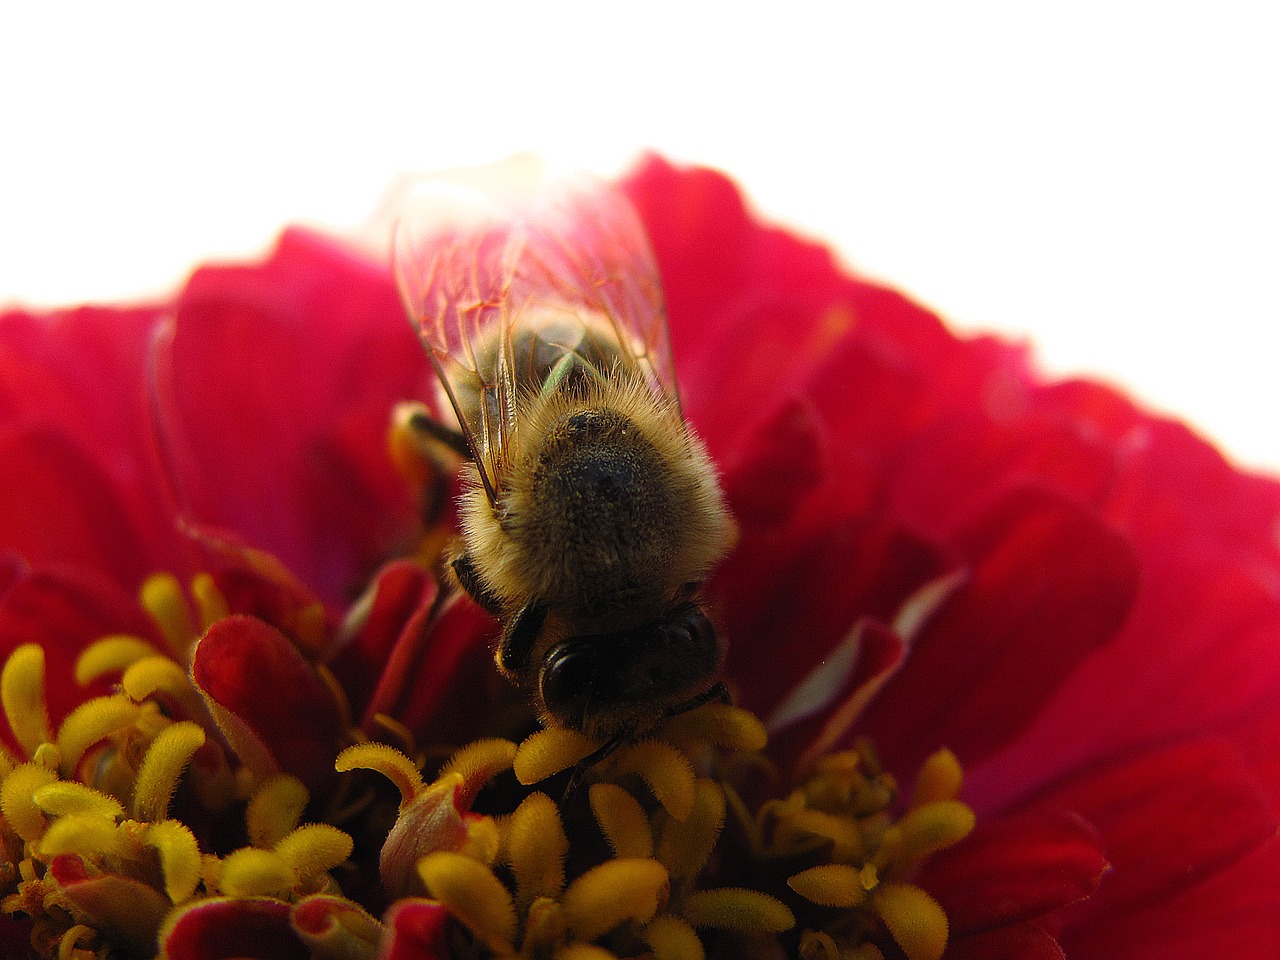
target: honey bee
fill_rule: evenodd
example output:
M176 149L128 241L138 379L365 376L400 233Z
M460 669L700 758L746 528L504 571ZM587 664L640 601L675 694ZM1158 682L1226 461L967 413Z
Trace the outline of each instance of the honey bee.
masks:
M563 182L515 205L446 184L422 189L397 226L394 261L401 294L438 377L437 410L452 411L457 424L421 422L419 427L466 459L459 502L461 531L449 561L460 587L502 624L495 659L500 671L530 695L545 725L575 729L609 748L644 736L664 719L724 691L714 683L725 650L700 602L700 586L736 535L708 452L683 419L674 377L660 283L644 230L625 196L599 182Z

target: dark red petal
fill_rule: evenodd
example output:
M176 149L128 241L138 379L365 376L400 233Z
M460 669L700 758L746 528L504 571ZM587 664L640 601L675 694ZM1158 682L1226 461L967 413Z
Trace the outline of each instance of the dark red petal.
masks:
M246 899L210 900L199 903L183 912L164 937L161 945L166 956L175 960L307 960L312 956L294 930L290 918L291 906L279 900Z
M510 687L495 671L490 647L496 628L492 619L467 598L455 596L437 610L420 609L405 625L365 714L365 725L370 724L375 713L385 713L408 726L422 742L462 742L482 734L491 711Z
M32 427L0 431L0 462L3 466L3 494L0 498L0 548L18 553L33 567L60 565L81 566L110 577L126 589L133 589L151 569L151 557L135 533L125 503L97 460L62 432L51 427Z
M360 605L367 608L355 635L328 663L347 695L353 717L363 717L381 676L387 667L396 643L409 623L415 619L429 616L438 596L438 583L420 564L399 560L383 567Z
M1230 868L1146 910L1110 915L1079 924L1068 923L1061 936L1070 956L1084 960L1200 960L1209 956L1247 960L1271 960L1280 955L1280 894L1277 890L1277 879L1280 875L1280 843L1272 839L1261 849Z
M51 721L55 726L84 699L109 691L105 680L84 689L74 681L74 661L89 644L111 633L129 633L154 639L154 630L135 602L114 583L86 570L61 569L26 572L0 598L0 664L19 646L30 642L41 645L45 653L45 693Z
M330 691L299 652L279 631L255 618L237 615L221 619L210 628L195 647L192 676L204 694L244 723L269 751L278 768L295 775L311 786L335 776L334 761L344 729Z
M1222 739L1203 739L1146 752L1073 779L1038 801L1055 808L1070 808L1089 820L1101 837L1105 853L1113 868L1095 897L1076 909L1081 917L1125 913L1165 901L1242 859L1274 835L1278 823L1275 813L1235 744Z
M197 520L239 531L249 542L276 555L330 603L347 602L412 524L406 489L382 448L394 404L405 398L426 395L428 370L422 350L409 329L385 266L358 259L332 242L291 230L266 262L251 266L207 268L194 275L179 301L172 353L173 409L169 411L170 432L187 496Z
M1108 868L1097 831L1082 817L1066 810L1048 808L981 822L975 832L962 843L928 860L916 881L943 904L954 936L967 936L1032 920L1093 895Z
M89 873L78 855L59 855L49 863L49 875L57 883L59 899L78 921L96 929L127 956L149 956L154 949L158 927L172 905L163 893L138 879L111 873Z
M943 960L1065 960L1066 954L1053 937L1034 923L1026 922L1015 926L1005 927L970 936L962 936L949 942Z
M956 546L970 564L970 577L925 628L906 664L873 705L864 728L894 769L912 770L938 745L948 745L968 767L1014 739L1042 708L1044 703L1089 653L1111 640L1129 612L1137 587L1138 567L1129 544L1086 508L1040 489L1026 488L1011 492L956 539Z
M395 904L384 918L391 931L380 960L449 960L455 955L448 949L447 936L448 912L440 904L433 901L414 899L402 899Z

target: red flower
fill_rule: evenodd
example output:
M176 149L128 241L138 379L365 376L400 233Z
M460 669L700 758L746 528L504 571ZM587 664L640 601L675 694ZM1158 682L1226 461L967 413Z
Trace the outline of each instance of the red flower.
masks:
M958 339L911 301L840 270L828 251L757 223L724 177L649 160L623 184L648 228L663 276L684 410L716 460L742 538L709 587L713 608L731 643L725 671L741 705L763 717L784 781L846 789L855 766L865 796L919 776L916 799L894 824L876 808L881 877L836 855L813 804L763 806L754 847L726 826L713 862L683 839L693 875L626 853L574 875L529 880L507 833L508 867L488 874L499 840L483 794L514 790L508 747L463 751L430 786L417 773L430 745L484 737L513 700L487 660L492 624L469 603L447 600L426 568L404 559L418 544L413 505L384 441L395 403L429 395L430 374L382 266L294 230L263 265L201 269L173 302L128 311L99 309L0 317L1 550L0 647L10 752L0 762L3 908L43 956L70 940L145 954L157 935L177 955L210 957L241 948L214 935L231 917L273 956L341 951L442 957L462 943L513 944L515 913L470 911L466 892L512 882L524 937L553 916L586 942L606 935L582 917L601 881L629 890L632 949L662 952L728 902L764 923L799 922L780 942L810 958L858 940L913 957L933 955L933 935L902 929L899 918L929 916L927 890L950 919L948 957L1272 956L1280 947L1280 847L1275 840L1280 759L1278 484L1237 471L1181 424L1154 417L1097 383L1040 383L1021 349L990 338ZM525 800L511 815L541 842L578 821ZM659 782L644 812L670 847L681 819ZM967 832L944 746L959 760L977 829ZM730 793L697 787L683 816L696 819ZM858 737L868 737L886 773L870 758L831 760ZM400 787L400 809L379 778L334 771L373 766ZM853 933L838 918L852 908L872 927ZM888 835L915 870L895 875ZM752 888L736 901L705 882Z

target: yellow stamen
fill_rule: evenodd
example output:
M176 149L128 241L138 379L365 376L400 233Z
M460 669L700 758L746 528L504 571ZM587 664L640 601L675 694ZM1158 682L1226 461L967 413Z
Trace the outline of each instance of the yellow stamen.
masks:
M57 960L82 960L86 958L96 957L98 953L91 948L97 938L97 931L87 925L77 924L66 931L60 939L58 945Z
M336 759L335 767L338 772L347 772L361 768L374 770L391 780L401 792L401 807L405 806L426 788L416 764L402 752L388 745L370 742L352 745L341 752ZM458 783L463 782L459 776Z
M263 849L271 849L297 827L309 798L307 789L296 777L286 774L279 774L264 781L257 789L247 805L245 817L250 841L253 846Z
M64 776L71 777L85 751L95 743L131 726L142 713L142 708L120 694L91 699L75 708L63 721L57 735L57 745L61 759L60 769Z
M556 804L544 794L535 791L525 799L511 816L508 838L509 859L516 886L516 901L518 909L525 907L538 897L556 897L561 891L565 882L564 861L570 847Z
M948 749L941 749L927 758L917 776L910 807L915 808L935 801L955 799L959 794L963 779L963 771L954 753Z
M940 960L947 943L948 923L945 913L935 900L922 890L912 885L888 883L879 885L872 893L872 904L896 942L910 960Z
M463 782L459 789L459 806L468 807L482 786L499 773L512 767L516 753L516 745L509 740L494 738L472 742L453 755L440 771L440 777L455 773L462 775Z
M185 662L191 647L197 636L190 608L178 579L169 573L157 573L148 578L140 587L140 603L149 614L179 661Z
M761 933L767 932L780 933L792 928L795 923L795 916L781 901L767 894L752 890L732 888L694 891L685 898L681 914L693 927L707 927Z
M536 732L524 740L519 746L513 762L515 775L521 784L532 785L571 767L597 750L600 744L575 731L556 728Z
M138 637L125 634L113 634L95 641L80 654L75 665L75 678L79 684L86 685L102 677L118 676L134 663L147 657L158 656L159 652L152 644Z
M677 820L686 820L692 811L695 798L695 774L689 759L681 752L669 744L649 739L620 751L610 768L615 775L637 774L642 777L660 804Z
M200 573L191 578L190 593L196 607L202 634L219 620L228 616L230 612L228 603L211 575L207 573Z
M615 856L619 858L647 858L653 855L653 835L647 816L637 800L625 789L609 783L599 783L591 786L589 792L589 802L598 823Z
M666 870L657 862L647 859L614 859L599 865L580 876L565 891L562 902L569 926L580 939L593 940L626 921L645 923L653 918L668 896L669 880Z
M114 797L80 783L72 781L57 781L36 789L32 795L35 802L43 811L51 816L61 816L80 813L93 814L113 822L125 816L125 810L122 804Z
M962 802L954 800L942 800L928 803L911 810L896 824L904 839L899 856L904 859L915 860L953 845L969 834L975 826L976 819L972 809Z
M55 774L46 768L33 764L23 764L8 775L0 786L0 810L5 822L20 838L28 843L35 843L44 832L49 821L34 799L34 795L37 790L56 781Z
M0 701L12 732L30 757L41 744L53 741L44 695L44 673L45 661L43 649L35 644L24 644L15 649L0 672Z
M567 945L556 952L554 960L618 960L617 955L601 947L591 944L576 942Z
M767 734L764 724L753 714L743 709L726 704L711 702L691 711L676 716L665 724L662 733L663 739L679 741L702 740L720 748L736 750L757 751L764 749L767 743Z
M133 700L139 703L160 694L176 702L188 716L203 716L203 701L191 681L186 669L168 657L156 655L142 658L128 666L123 672L121 678L121 689Z
M297 882L296 874L287 862L276 853L249 847L236 850L223 859L221 867L220 885L223 892L234 897L281 896L294 888Z
M430 895L439 901L486 945L498 953L511 952L517 929L517 916L510 894L498 878L484 865L462 854L441 851L429 854L418 863L418 872Z
M142 821L158 821L166 818L169 804L184 771L197 750L204 745L206 737L203 728L191 721L181 721L168 727L157 736L147 751L137 775L133 800L133 810L135 818Z
M326 613L322 603L314 602L299 610L293 625L294 637L298 645L303 652L315 657L323 653L328 637Z
M51 824L38 843L40 857L48 859L62 854L73 853L92 859L111 856L126 857L136 851L136 844L132 842L128 832L114 822L93 814L79 813L61 817Z
M158 852L164 879L165 891L174 904L182 904L194 894L201 878L201 856L196 839L189 828L174 819L149 824L145 836L146 842Z
M352 853L353 841L350 835L324 822L297 827L275 847L275 853L291 867L300 880L304 881L310 878L327 872L346 860Z
M825 864L801 871L788 879L788 885L798 894L815 903L825 906L847 908L857 907L866 901L868 889L866 882L868 878L862 870L846 864Z
M697 781L695 798L690 816L684 821L670 819L664 825L657 846L657 857L666 867L674 880L694 879L709 859L723 828L726 810L724 794L715 782L705 779Z
M685 921L675 916L665 915L656 918L644 928L642 937L652 950L655 960L704 960L705 952L702 942L693 928Z

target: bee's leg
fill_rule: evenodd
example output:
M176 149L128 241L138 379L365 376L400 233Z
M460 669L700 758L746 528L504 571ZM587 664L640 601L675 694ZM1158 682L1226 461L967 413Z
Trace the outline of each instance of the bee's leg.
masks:
M578 787L582 778L588 770L608 757L627 741L622 737L614 737L575 764L572 768L563 793L562 799L570 796Z
M680 715L691 711L713 700L718 700L725 705L732 705L732 697L727 684L723 681L719 681L710 688L684 702L669 707L665 713L668 718Z
M534 645L542 631L548 611L546 606L535 600L525 604L504 628L498 651L498 662L501 668L511 673L524 674L529 670Z
M444 518L447 509L451 477L456 473L459 460L472 460L471 448L463 435L436 420L421 402L405 402L396 407L393 429L393 451L413 465L405 469L406 476L422 483L420 513L425 528L432 529Z
M433 441L447 448L464 460L474 459L470 445L463 433L448 426L435 419L424 405L417 403L407 406L407 424L411 431L427 442Z
M480 579L468 554L464 551L454 556L450 563L459 584L470 597L474 601L491 615L499 618L503 608L501 601Z

